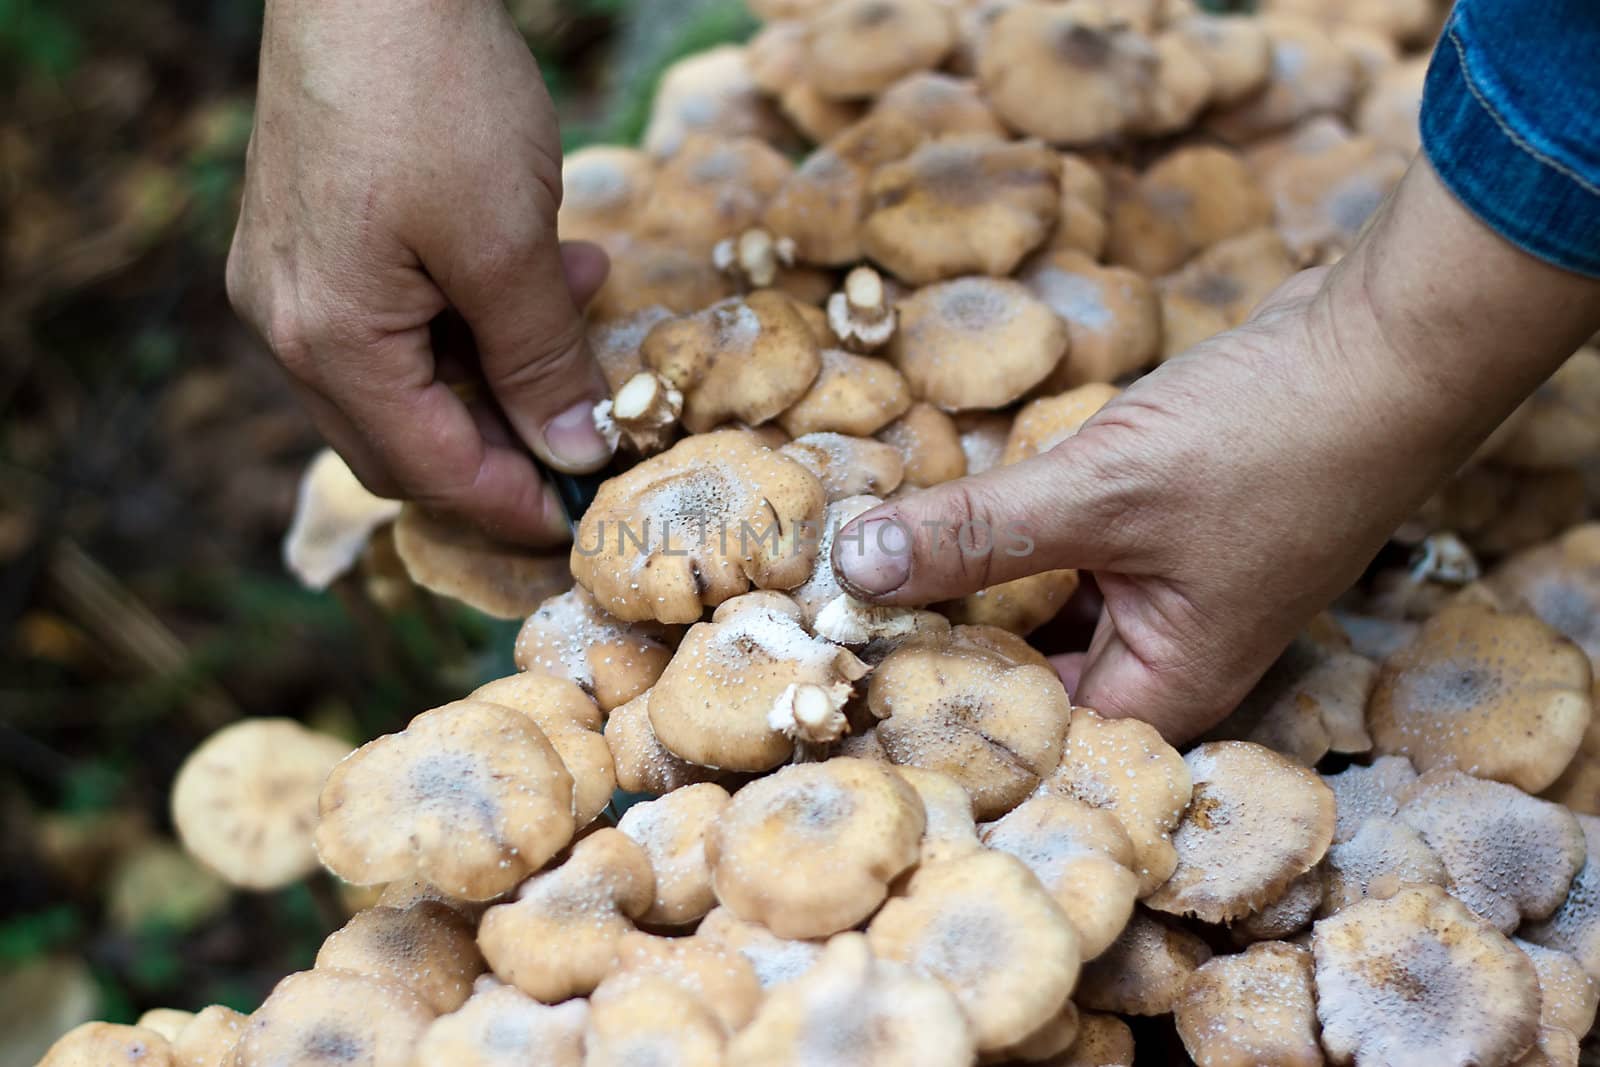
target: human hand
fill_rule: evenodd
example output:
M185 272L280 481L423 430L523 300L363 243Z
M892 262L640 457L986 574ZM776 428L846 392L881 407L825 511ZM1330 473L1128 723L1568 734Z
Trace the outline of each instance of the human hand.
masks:
M469 518L500 538L552 543L567 535L559 503L539 478L527 449L558 470L583 471L603 465L610 451L593 427L589 411L606 390L586 348L579 309L604 281L607 260L594 245L558 245L555 222L561 194L560 145L553 108L524 41L498 0L442 5L416 0L356 0L335 5L306 0L268 0L256 118L249 154L242 211L226 271L230 299L243 317L263 335L321 430L370 490ZM482 379L487 395L465 398L451 386Z

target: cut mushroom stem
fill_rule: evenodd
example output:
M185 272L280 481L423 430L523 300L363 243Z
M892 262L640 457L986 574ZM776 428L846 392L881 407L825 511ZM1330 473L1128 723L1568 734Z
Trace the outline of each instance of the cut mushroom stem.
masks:
M1429 536L1414 550L1409 563L1409 575L1416 583L1435 582L1450 585L1463 586L1475 581L1481 576L1481 568L1471 549L1453 533L1442 531Z
M876 606L844 594L825 604L818 613L813 624L813 631L818 635L839 644L858 646L876 640L908 637L919 630L922 614L916 610L891 606Z
M843 708L851 693L850 683L839 682L829 686L806 683L791 683L780 695L768 715L768 723L772 728L797 741L824 744L837 740L849 730Z
M651 371L641 371L628 379L610 399L599 402L595 407L594 420L597 429L613 448L624 442L634 451L642 455L650 455L663 450L670 442L685 402L682 393L663 377Z
M762 228L751 228L736 237L726 238L715 245L712 252L713 264L720 272L730 275L753 288L768 288L776 281L780 267L794 266L797 246L793 240L785 237L777 238Z
M852 270L846 278L842 290L833 294L828 301L827 310L829 324L834 333L846 347L858 351L871 352L886 344L894 332L896 318L881 276L871 267L861 266Z

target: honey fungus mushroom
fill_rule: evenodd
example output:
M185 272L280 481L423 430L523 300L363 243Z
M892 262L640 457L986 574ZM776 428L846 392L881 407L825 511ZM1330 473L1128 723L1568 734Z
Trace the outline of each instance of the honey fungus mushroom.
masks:
M573 781L573 812L577 828L587 826L606 808L617 785L613 758L601 733L602 719L599 709L574 683L551 675L525 672L487 682L469 695L468 699L497 704L521 712L537 725L556 752Z
M1600 451L1600 349L1590 345L1576 352L1523 404L1521 417L1494 456L1497 461L1520 469L1535 470L1557 470L1592 461Z
M1208 145L1181 147L1158 161L1133 183L1113 183L1107 249L1109 260L1153 277L1176 270L1197 253L1220 242L1269 224L1273 218L1272 202L1241 158L1225 149Z
M625 623L603 612L582 585L575 588L546 600L526 619L515 640L512 657L519 670L553 675L571 681L592 698L601 711L608 712L650 689L671 658L672 630L645 623Z
M1261 942L1238 954L1214 957L1194 971L1174 1007L1175 1022L1185 1048L1194 1061L1214 1067L1247 1067L1267 1063L1289 1067L1319 1067L1325 1062L1318 1040L1311 953L1304 947L1278 942Z
M315 840L322 863L347 881L364 886L416 876L463 900L488 900L510 889L567 844L574 830L572 779L554 748L530 718L509 708L468 699L418 715L403 731L371 741L335 767L322 790Z
M1593 663L1600 662L1600 523L1588 523L1572 528L1553 542L1524 551L1502 562L1486 579L1486 585L1505 601L1525 608L1578 645Z
M579 526L571 559L572 575L591 593L598 608L620 619L688 623L698 620L705 606L715 606L752 588L793 588L809 575L816 542L798 537L799 527L819 521L826 503L822 487L804 468L766 448L750 434L734 430L695 435L603 484Z
M741 954L714 941L698 937L663 937L632 931L618 941L616 963L593 995L601 1002L633 986L664 980L690 994L715 1016L728 1036L749 1024L764 994L751 965Z
M435 515L414 504L404 505L393 527L395 550L413 582L434 593L458 600L494 618L522 619L547 597L562 590L570 579L561 556L534 555L525 548L496 542L464 521Z
M298 488L293 518L283 543L284 562L292 574L307 588L321 590L355 566L374 531L398 517L400 502L383 499L367 491L343 460L331 449L323 449L308 464Z
M36 1067L178 1067L169 1040L159 1032L142 1026L129 1026L98 1022L87 1022L73 1028L51 1045Z
M819 480L830 504L861 495L886 496L901 485L905 464L894 446L869 438L829 432L817 432L798 437L779 447L778 452L798 463ZM823 560L826 554L819 543L818 560Z
M446 1014L460 1008L470 997L474 981L485 968L475 944L473 928L459 913L442 904L424 901L402 908L377 906L359 912L324 941L316 957L316 969L346 971L393 982L411 988L435 1014Z
M639 917L641 922L655 926L677 927L693 923L704 917L716 904L705 847L706 837L730 800L727 791L715 783L700 783L677 789L657 799L633 805L623 815L616 827L640 845L647 855L654 874L655 897L648 910Z
M246 719L214 733L185 760L172 786L172 818L183 845L191 854L235 886L264 890L288 885L317 869L317 857L313 842L319 794L330 771L352 750L343 740L312 731L290 719Z
M1564 951L1574 956L1591 977L1600 982L1600 817L1578 813L1577 817L1586 845L1586 856L1565 898L1548 917L1523 926L1518 935L1539 945Z
M695 936L741 954L751 966L761 987L765 990L790 982L809 972L825 949L822 941L780 938L760 924L739 919L729 908L719 906L708 913L696 929Z
M777 418L778 423L793 439L809 434L826 432L868 437L904 413L911 404L910 390L903 376L892 366L878 359L856 355L839 349L827 348L820 352L821 371L809 390Z
M818 91L832 98L853 99L874 96L908 74L937 67L955 44L954 26L948 8L935 0L834 0L810 22L807 43L808 72Z
M1098 262L1104 250L1108 229L1109 191L1106 179L1099 169L1081 156L1064 153L1061 157L1061 203L1056 228L1040 252L1078 251Z
M1008 132L984 98L974 81L939 72L923 71L902 78L879 95L873 104L872 115L892 115L936 138L966 135L1008 136Z
M1379 756L1370 765L1353 764L1336 774L1323 776L1323 780L1334 793L1336 804L1334 842L1349 840L1367 818L1392 816L1397 810L1402 796L1418 776L1410 761L1402 756Z
M1443 862L1417 830L1396 818L1385 816L1373 816L1364 820L1351 836L1332 845L1324 861L1324 896L1319 909L1323 915L1332 915L1369 896L1387 897L1402 884L1435 885L1450 890L1452 880Z
M1369 138L1355 137L1319 153L1289 157L1267 172L1263 181L1273 201L1277 228L1293 253L1302 262L1326 261L1329 256L1341 254L1353 244L1364 225L1402 178L1409 158Z
M640 231L652 237L679 242L709 254L718 242L757 226L768 201L789 175L792 166L776 148L756 138L727 138L693 134L655 175L639 222Z
M608 233L633 231L656 169L656 162L645 152L628 147L598 145L584 147L567 154L562 161L562 198L557 217L557 228L562 240L603 240Z
M233 1063L240 1067L278 1067L282 1064L313 1067L358 1063L375 1067L411 1067L414 1048L436 1015L412 989L396 982L335 969L317 969L290 975L275 986L270 996L249 1018L235 1048Z
M1077 1038L1065 1053L1044 1061L1050 1067L1133 1067L1135 1052L1134 1037L1128 1025L1114 1015L1082 1011L1079 1017L1079 1029Z
M1574 1035L1587 1035L1594 1023L1597 1005L1600 1001L1600 985L1585 972L1577 960L1568 953L1513 937L1513 942L1532 962L1538 975L1541 994L1541 1028L1560 1029Z
M835 758L821 763L795 764L745 786L736 793L705 841L717 899L740 918L761 924L786 939L822 937L854 926L873 913L887 896L889 882L916 862L926 817L916 791L887 766L849 758Z
M663 795L686 786L718 779L722 772L685 761L666 749L655 736L648 714L649 690L616 709L607 718L603 735L612 753L619 788L627 792Z
M210 1005L197 1012L172 1041L176 1067L233 1067L235 1049L249 1017L222 1005Z
M932 405L921 400L912 404L905 414L881 430L877 435L878 439L896 448L902 459L903 484L917 488L924 488L963 476L967 471L965 454L962 450L959 431L949 416Z
M1295 272L1295 265L1281 236L1274 229L1264 228L1222 241L1203 252L1178 271L1157 281L1162 308L1163 359L1174 356L1210 337L1242 324L1255 306Z
M1166 1015L1172 1011L1192 974L1213 955L1208 945L1197 936L1138 909L1113 946L1085 966L1076 1001L1084 1008L1140 1016Z
M1068 354L1042 386L1046 392L1057 392L1092 382L1113 382L1150 364L1160 354L1160 305L1154 289L1141 273L1126 268L1098 265L1091 256L1073 249L1060 249L1032 258L1018 278L1066 323L1069 336Z
M580 999L553 1005L542 1004L512 987L491 979L483 979L470 998L459 1010L434 1020L417 1046L415 1067L518 1067L535 1062L548 1067L583 1067L583 1032L588 1018L588 1003Z
M1273 56L1270 40L1256 20L1198 12L1182 15L1168 26L1169 30L1183 39L1211 75L1211 101L1218 104L1230 104L1245 98L1262 87L1270 75Z
M646 151L661 160L681 155L694 137L726 139L746 137L780 141L784 127L756 87L745 48L727 45L683 58L663 72L651 105L651 112L641 140Z
M1307 19L1289 15L1267 15L1258 20L1270 41L1273 56L1267 85L1230 106L1211 111L1203 122L1206 128L1230 143L1242 144L1285 129L1310 116L1346 113L1358 87L1359 72L1354 56L1324 28Z

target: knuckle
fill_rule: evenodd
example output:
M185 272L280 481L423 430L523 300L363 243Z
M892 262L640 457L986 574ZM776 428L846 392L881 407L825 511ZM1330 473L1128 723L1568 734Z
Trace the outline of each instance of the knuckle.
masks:
M514 363L488 368L491 385L499 392L513 394L536 388L547 388L552 381L570 376L574 371L582 351L583 323L576 319L553 335L531 338L517 348L517 358Z

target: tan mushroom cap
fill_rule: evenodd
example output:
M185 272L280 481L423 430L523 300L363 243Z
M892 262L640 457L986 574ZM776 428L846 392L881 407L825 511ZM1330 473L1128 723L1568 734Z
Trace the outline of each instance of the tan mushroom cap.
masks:
M1292 156L1265 173L1263 182L1275 206L1276 224L1292 253L1303 262L1313 262L1348 250L1366 223L1403 176L1410 158L1369 138L1358 136L1316 155Z
M451 908L474 925L487 905L481 902L465 901L454 898L437 887L419 879L405 879L386 883L371 906L405 909L419 903L430 902Z
M713 940L696 936L670 938L630 931L617 944L617 962L594 993L601 1001L635 985L662 979L684 990L709 1009L729 1035L750 1023L764 994L752 966L742 954Z
M1315 0L1268 0L1261 9L1275 14L1282 13L1320 19L1335 28L1354 28L1380 35L1394 43L1427 44L1443 16L1439 5L1426 0L1353 0L1335 7L1330 7Z
M249 1020L248 1016L222 1005L211 1005L199 1010L173 1041L174 1067L233 1067L235 1048Z
M1058 676L1018 636L991 627L956 627L948 633L912 637L889 654L871 675L867 696L872 713L882 720L875 730L886 754L893 763L943 772L960 782L973 797L974 812L979 821L997 817L1019 804L1059 762L1071 707Z
M946 6L933 0L835 0L809 22L808 71L816 89L828 97L848 100L874 96L908 74L938 67L956 42L952 17Z
M312 459L301 476L292 522L282 544L285 564L304 587L321 590L355 566L374 530L398 517L401 503L381 498L368 491L335 451L325 448Z
M1420 150L1421 144L1419 119L1425 78L1428 66L1428 56L1418 56L1399 63L1381 72L1372 80L1355 111L1354 122L1358 131L1391 149L1409 156Z
M588 1018L588 1002L579 998L555 1005L542 1004L510 986L490 980L483 982L462 1008L433 1022L417 1046L415 1067L523 1067L535 1061L545 1067L583 1067L583 1034Z
M632 805L623 815L616 827L639 844L649 859L655 878L655 899L640 921L659 926L682 926L701 920L717 903L711 883L711 870L705 854L705 839L730 799L726 790L714 783L701 783L681 788L652 801Z
M1184 756L1194 784L1191 802L1172 838L1179 860L1173 875L1145 903L1152 908L1176 915L1190 915L1212 923L1234 921L1278 898L1290 883L1321 860L1331 842L1335 812L1334 795L1315 773L1262 746L1246 742L1226 741L1202 744Z
M1593 717L1576 756L1559 778L1540 795L1565 805L1578 813L1600 814L1600 713ZM1597 679L1593 692L1596 703L1600 707L1600 679Z
M478 929L478 946L497 977L537 1000L551 1004L593 991L614 964L618 939L634 928L632 921L650 909L654 898L654 880L647 853L618 829L601 828L578 842L562 864L530 877L518 890L515 900L489 908Z
M37 1067L158 1067L176 1067L177 1063L168 1039L158 1032L145 1027L120 1025L101 1022L88 1022L73 1028L52 1044Z
M1003 138L1009 135L974 81L939 72L921 71L904 77L878 95L872 110L873 115L895 115L934 138L969 135L983 135Z
M1079 573L1072 569L1057 569L1017 579L984 589L958 600L944 603L938 607L955 625L995 627L1024 637L1051 620L1065 607L1079 587Z
M322 863L345 880L363 886L418 876L460 899L486 900L506 892L567 844L573 832L572 779L554 748L528 716L498 705L468 700L420 714L403 731L372 740L333 769L322 791L315 843Z
M1309 926L1320 910L1325 898L1326 880L1323 868L1320 864L1295 879L1279 897L1231 926L1229 932L1235 942L1244 945L1254 942L1286 940L1299 933Z
M493 541L463 521L433 515L414 504L404 505L393 528L395 549L412 581L433 593L461 601L483 613L500 619L521 619L534 610L541 601L565 588L569 579L562 555L535 555L525 546L514 546Z
M248 1019L233 1054L235 1067L276 1067L288 1063L301 1067L331 1067L354 1063L376 1067L411 1067L414 1048L436 1015L412 989L396 982L333 969L318 969L291 974L278 983L265 1001Z
M895 447L901 455L903 464L903 484L915 488L925 488L966 475L966 458L961 446L960 435L951 417L925 401L917 401L898 419L879 431L876 438Z
M1317 924L1314 935L1315 977L1324 1051L1334 1063L1508 1063L1536 1040L1539 1012L1538 980L1533 965L1511 942L1437 887L1404 887L1387 899L1367 899Z
M971 797L958 781L945 774L914 767L896 767L896 773L911 785L921 799L925 815L925 824L920 847L920 862L929 863L956 857L979 848L981 843L973 813Z
M1064 1053L1041 1062L1047 1067L1134 1067L1135 1045L1132 1031L1125 1022L1113 1015L1089 1012L1081 1012L1079 1018L1079 1032L1072 1046Z
M893 492L902 483L904 463L896 447L868 437L829 432L815 432L799 436L778 449L779 453L795 461L815 476L821 484L830 503L865 494L881 497ZM825 559L825 553L819 549L818 560Z
M1264 88L1228 107L1215 110L1206 117L1204 127L1233 144L1243 144L1289 127L1302 119L1319 114L1341 114L1347 111L1359 87L1359 72L1355 59L1326 29L1307 19L1285 15L1262 16L1258 22L1270 39L1272 51L1271 74Z
M175 1040L184 1027L194 1018L194 1013L177 1009L163 1008L154 1008L143 1012L134 1023L135 1027L153 1031L171 1042Z
M1556 470L1591 461L1600 453L1600 348L1591 346L1579 350L1524 404L1525 416L1496 453L1496 461L1519 469L1538 470Z
M1021 283L1007 279L969 277L925 287L900 303L901 327L889 344L889 357L908 380L914 396L949 412L999 408L1011 403L1044 380L1068 352L1069 332L1065 323Z
M966 474L971 475L980 474L1001 464L1013 421L1013 415L1000 411L971 411L957 414L954 419L966 464Z
M705 847L718 900L742 919L760 923L782 938L822 937L856 925L874 912L886 897L889 882L916 862L926 818L916 791L888 767L858 759L838 758L819 763L791 765L738 791L707 838Z
M790 982L809 972L823 954L824 946L822 941L780 938L758 923L741 920L727 907L717 907L708 913L696 930L697 937L741 954L752 967L761 986L765 990Z
M476 946L472 925L460 915L443 904L422 901L407 908L375 907L360 911L324 941L314 962L317 969L346 971L397 983L413 990L436 1015L458 1010L471 994L474 981L486 968Z
M753 435L733 430L692 436L603 484L581 522L571 559L572 575L592 593L599 608L620 619L690 623L699 619L705 606L715 606L752 588L790 588L803 582L810 571L816 543L801 536L800 527L820 521L826 500L820 483L801 466L763 446Z
M668 239L627 234L610 236L602 243L611 260L610 272L604 285L588 306L589 319L594 323L625 321L658 307L679 314L690 314L734 293L733 280L717 269L704 249Z
M1067 324L1070 341L1068 356L1042 385L1046 392L1057 392L1092 382L1112 382L1150 365L1161 352L1161 312L1156 292L1142 274L1128 268L1098 265L1092 256L1068 247L1044 253L1030 260L1018 278Z
M1272 202L1242 158L1226 149L1207 144L1180 147L1155 163L1131 185L1113 184L1107 252L1111 261L1153 276L1175 271L1196 254L1224 240L1243 234L1272 222Z
M1170 834L1178 825L1191 799L1191 774L1183 758L1151 725L1135 719L1107 719L1086 708L1074 708L1061 760L1041 784L1040 792L1077 799L1117 815L1133 844L1141 897L1147 896L1170 877L1178 862Z
M1064 153L1061 157L1061 202L1057 226L1040 252L1077 251L1097 261L1104 252L1108 228L1109 191L1105 176L1082 156Z
M1149 39L1156 58L1155 74L1148 86L1140 108L1128 121L1127 132L1141 137L1152 138L1180 133L1188 129L1200 113L1213 101L1214 81L1207 57L1185 36L1172 32L1160 32Z
M720 777L722 772L683 760L666 749L655 736L648 714L649 695L647 691L627 703L614 709L607 720L603 735L612 753L619 788L629 792L662 795L692 784L712 781Z
M761 141L780 141L785 134L783 125L761 94L753 78L745 48L729 44L678 59L662 73L652 101L650 114L641 142L646 151L661 160L681 155L694 137L729 139L746 137Z
M982 830L984 846L1012 855L1026 865L1062 909L1078 934L1081 956L1086 962L1100 955L1118 938L1130 919L1139 890L1139 879L1131 869L1136 860L1133 845L1119 820L1109 812L1066 797L1047 795L1033 797Z
M1550 948L1514 937L1513 942L1532 962L1537 973L1541 992L1541 1026L1565 1030L1576 1035L1586 1035L1594 1024L1597 1006L1600 1006L1600 985L1585 972L1577 959L1565 951Z
M557 229L562 240L593 240L609 233L634 230L656 172L656 162L648 153L629 147L594 144L566 154L562 161L562 197L557 218Z
M600 609L589 592L580 585L544 601L526 620L517 636L512 653L519 670L566 678L590 696L601 711L609 711L647 691L671 659L675 631L647 623L624 623Z
M1600 982L1600 818L1580 813L1577 818L1585 839L1587 854L1564 900L1548 918L1525 924L1518 935L1534 943L1568 952L1576 958L1591 977Z
M722 137L697 134L687 137L679 151L655 173L639 222L640 231L648 236L680 242L708 252L720 239L735 236L759 224L766 204L793 170L787 158L770 144L752 137Z
M1056 395L1038 398L1024 406L1010 426L999 463L1007 465L1047 452L1078 432L1087 421L1122 391L1104 383L1089 383Z
M1311 953L1305 947L1272 941L1255 944L1240 954L1212 958L1194 972L1174 1007L1176 1027L1190 1058L1209 1067L1255 1067L1261 1063L1288 1067L1321 1067L1324 1061L1318 1038Z
M790 86L779 95L777 100L779 112L802 136L804 140L814 144L824 143L840 135L864 117L867 109L865 101L836 99L825 96L810 79L806 78Z
M1574 815L1562 806L1526 795L1514 787L1450 770L1430 770L1409 787L1395 818L1416 829L1445 866L1452 881L1452 894L1492 925L1509 934L1523 920L1549 917L1564 899L1587 854L1583 832Z
M1391 816L1397 811L1401 797L1418 776L1408 759L1402 756L1380 756L1369 765L1353 764L1337 774L1323 776L1323 780L1334 792L1336 803L1334 842L1350 840L1367 818Z
M1236 710L1208 733L1209 738L1244 740L1261 744L1308 766L1314 766L1331 751L1354 755L1371 749L1372 742L1364 723L1365 709L1379 671L1375 663L1344 648L1330 646L1303 633L1295 639Z
M674 1067L725 1067L726 1029L710 1008L693 994L662 977L623 984L601 996L591 997L589 1022L584 1036L584 1067L628 1067L633 1064L670 1064Z
M875 955L900 962L942 983L954 995L972 1024L979 1052L1008 1048L1028 1038L1058 1014L1072 992L1079 970L1078 936L1064 913L1023 864L1005 853L981 850L952 859L919 867L867 926L867 937Z
M576 684L550 674L524 672L491 681L470 693L468 699L506 706L529 717L540 729L555 750L573 781L573 811L576 825L581 828L592 822L606 808L617 785L613 758L601 732L600 710Z
M290 884L317 869L317 856L313 844L318 796L330 772L352 749L344 740L311 731L294 720L273 718L242 720L214 733L188 756L174 780L171 803L173 822L186 850L233 885L253 889L271 889Z
M1534 793L1551 785L1575 756L1592 716L1590 664L1581 650L1533 616L1502 612L1480 601L1457 600L1425 622L1416 640L1384 663L1367 712L1376 752L1408 755L1419 770L1453 766L1482 777L1505 781Z
M1183 39L1206 67L1212 78L1211 101L1218 104L1229 104L1242 100L1261 88L1269 76L1273 59L1271 42L1257 20L1197 12L1179 18L1169 26L1169 30Z
M974 1060L974 1036L955 999L941 984L896 961L875 956L866 937L854 932L833 936L819 960L805 974L770 991L753 1022L733 1040L728 1052L727 1067L797 1067L825 1063L833 1067L964 1067Z
M1452 529L1481 557L1508 555L1544 541L1588 518L1587 492L1582 474L1575 470L1538 471L1481 464L1463 470L1420 510L1409 525L1418 524L1425 530Z
M821 351L821 371L809 390L778 417L778 424L795 439L808 434L827 432L868 437L907 411L912 401L909 388L903 376L892 366L879 359L855 355L839 349L828 348Z
M1011 142L984 136L959 136L925 143L904 158L878 167L869 181L867 211L862 227L862 247L868 256L907 284L923 285L968 274L1007 275L1049 235L1060 208L1060 158L1038 142Z
M1389 816L1373 816L1366 819L1348 839L1334 842L1325 859L1325 893L1320 910L1323 915L1332 915L1367 897L1388 897L1402 884L1433 885L1449 890L1452 883L1446 866L1417 830L1399 819Z
M1082 1008L1139 1016L1165 1015L1172 1011L1192 974L1213 955L1206 943L1189 931L1171 926L1141 909L1136 911L1115 944L1085 966L1076 999Z
M590 351L606 380L608 389L613 393L645 369L641 350L644 339L655 326L674 317L674 312L659 305L653 305L618 318L590 323L585 335ZM723 295L719 292L713 299Z
M1502 599L1526 608L1583 649L1593 663L1600 662L1600 523L1587 523L1573 528L1551 543L1524 551L1500 563L1485 580L1485 584Z
M1163 358L1173 357L1206 339L1243 323L1253 309L1297 270L1282 237L1273 229L1263 228L1220 242L1200 254L1182 269L1157 281L1162 307Z

